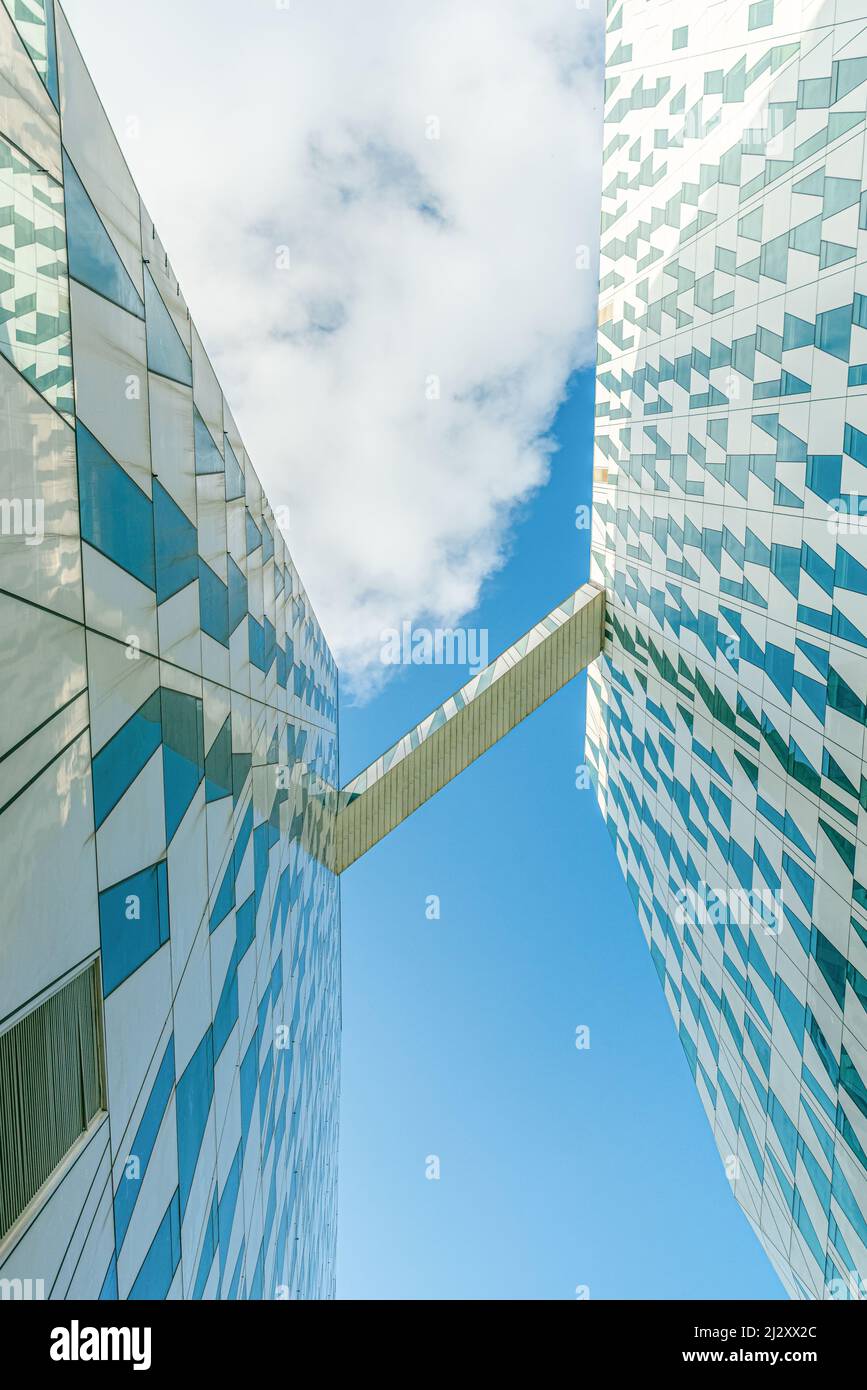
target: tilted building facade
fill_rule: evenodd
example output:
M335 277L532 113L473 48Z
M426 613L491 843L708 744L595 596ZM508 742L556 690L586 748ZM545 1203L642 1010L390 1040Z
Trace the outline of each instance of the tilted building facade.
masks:
M180 292L174 273L118 147L60 6L52 0L11 0L0 8L0 390L2 709L0 732L0 869L6 893L0 955L0 1280L31 1281L44 1297L332 1297L334 1286L340 982L338 885L325 860L331 819L310 787L337 786L336 668Z
M592 580L606 588L605 654L589 677L588 749L601 804L651 955L736 1197L793 1297L862 1296L867 1288L867 783L864 772L867 678L867 8L863 0L608 0Z

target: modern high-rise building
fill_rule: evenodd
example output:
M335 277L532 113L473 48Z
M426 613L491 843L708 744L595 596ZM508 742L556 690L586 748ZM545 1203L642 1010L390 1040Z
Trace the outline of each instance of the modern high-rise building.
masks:
M339 784L337 670L162 248L57 0L0 0L0 861L6 910L0 933L0 1298L324 1298L333 1297L340 1030L340 873L565 683L589 666L588 757L603 813L735 1195L793 1297L862 1296L867 1278L867 527L867 150L867 0L608 0L594 526L591 579L345 787Z
M60 6L52 0L10 0L0 11L0 540L0 867L5 903L0 936L0 1278L4 1289L53 1297L328 1297L333 1296L340 1001L339 890L325 862L330 823L314 786L337 786L337 671L163 250L118 147Z
M601 804L656 969L737 1200L792 1297L865 1296L867 1285L867 550L867 2L860 0L608 0L592 580L606 588L605 655L591 673L587 740Z

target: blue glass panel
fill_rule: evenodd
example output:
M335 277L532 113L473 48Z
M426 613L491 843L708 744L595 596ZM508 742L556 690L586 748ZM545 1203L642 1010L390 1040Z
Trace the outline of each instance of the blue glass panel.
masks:
M840 244L823 240L820 247L820 269L825 269L845 261L855 256L856 252L854 248L844 244Z
M162 739L160 694L158 690L93 758L92 771L95 822L98 827L121 798L159 747Z
M153 507L156 560L156 588L158 603L163 602L195 580L199 570L198 542L196 528L159 482L154 481Z
M267 674L270 670L275 661L277 653L276 634L275 628L267 616L264 619L264 649L263 656L265 673Z
M241 960L253 942L256 932L256 909L255 898L252 894L237 910L236 917L236 948L237 960Z
M830 106L831 88L831 78L818 77L798 81L798 109L826 109Z
M263 1251L269 1244L274 1221L276 1213L276 1168L272 1175L265 1215L264 1229L263 1234Z
M769 1092L769 1104L768 1113L779 1138L791 1168L794 1169L797 1146L797 1130L782 1105L773 1092Z
M779 1011L785 1022L798 1048L802 1050L804 1045L805 1007L788 987L780 975L774 978L774 994Z
M252 758L250 753L232 753L233 778L233 794L236 804L242 792L252 764Z
M241 1127L244 1146L249 1132L258 1082L258 1073L257 1058L259 1041L257 1032L252 1039L242 1061L240 1071Z
M175 1083L174 1037L171 1036L130 1151L139 1159L140 1170L138 1179L122 1175L116 1191L114 1205L117 1249L120 1251L142 1184Z
M269 827L267 823L256 827L253 838L254 842L254 862L255 900L257 909L261 901L268 875L269 863Z
M167 842L171 841L204 776L204 736L202 702L195 697L178 691L162 689L163 759Z
M748 14L748 29L752 30L772 24L774 16L774 5L773 0L756 0L756 3L750 4Z
M849 360L852 317L852 308L851 304L818 314L816 324L816 346L843 361Z
M801 222L789 232L789 245L797 252L803 252L810 256L818 256L821 248L821 214L816 217L809 217L806 222Z
M116 1256L113 1254L104 1280L101 1289L99 1297L100 1301L117 1301L118 1297L117 1270Z
M264 627L250 614L248 625L248 640L249 658L252 665L262 672L266 672L265 636Z
M203 1296L216 1251L218 1235L218 1208L216 1192L213 1199L204 1238L193 1295L193 1300L200 1300Z
M225 1268L240 1184L242 1149L239 1145L219 1201L220 1270L222 1275Z
M282 956L278 955L272 971L271 982L271 986L272 998L276 1001L282 989L283 983L283 969Z
M82 538L123 569L151 589L155 587L152 505L150 500L80 421L76 425L81 532Z
M199 558L199 586L200 618L202 630L227 649L229 645L229 599L228 588L209 566Z
M784 317L783 350L788 351L813 344L815 336L815 325L787 312Z
M148 269L144 270L148 365L150 370L183 384L192 387L192 367L190 358Z
M260 1091L259 1095L261 1118L264 1124L265 1112L265 1107L268 1103L268 1089L271 1083L271 1070L274 1060L268 1051L258 1084ZM264 1037L268 1021L268 1011L271 1007L271 981L269 980L258 1003L257 1016L258 1036Z
M782 861L784 870L794 885L796 893L808 910L812 911L814 888L814 881L804 869L785 852Z
M164 1301L168 1294L180 1260L180 1214L178 1204L178 1194L176 1190L128 1297L132 1300Z
M824 978L842 1011L845 1002L846 986L846 958L823 933L814 926L812 930L812 953Z
M270 743L266 760L268 764L276 764L279 760L279 750L280 732L279 728L275 728L273 736Z
M231 718L227 718L213 742L205 757L206 801L212 802L232 795L231 728Z
M796 547L774 544L772 548L771 569L776 577L795 598L799 595L801 551Z
M232 1301L236 1300L238 1296L245 1254L245 1242L242 1240L231 1282L228 1294L228 1299Z
M850 58L832 62L832 100L834 104L867 79L867 61L864 57Z
M144 318L144 305L85 188L64 150L63 157L69 272L72 277L139 318Z
M192 800L201 779L195 766L164 745L163 751L166 812L166 827L167 841L171 842Z
M205 1130L214 1088L212 1031L209 1027L177 1084L176 1093L180 1211L183 1216L189 1196Z
M54 7L51 0L47 0L45 7L47 58L47 72L44 81L55 108L59 111L60 107L57 61Z
M846 590L862 594L867 594L867 568L841 546L837 549L836 564L836 586Z
M111 887L99 894L99 911L104 995L108 995L155 953L168 938L170 924L161 916L166 909L166 895L164 889L165 865L151 867ZM162 886L158 870L161 866L163 878Z
M201 416L198 410L194 408L194 428L196 471L197 475L220 473L224 471L224 462L207 426Z
M209 928L212 934L227 916L234 906L235 900L235 880L234 865L231 861L226 871L210 918Z
M264 1277L264 1248L260 1247L259 1253L256 1263L254 1274L250 1284L249 1297L249 1301L260 1301L263 1295Z
M250 554L262 544L262 537L259 529L248 509L246 515L247 554Z
M234 561L229 555L228 562L229 620L229 629L232 634L248 612L248 591L247 580Z
M259 1105L260 1127L264 1127L266 1113L270 1096L274 1059L273 1049L269 1046L259 1077ZM259 1007L259 1036L262 1036L261 1027L267 1015L269 1001L269 991L267 988Z
M253 828L253 808L251 804L247 810L239 831L236 835L234 858L236 867L236 872L240 872L241 865L251 837Z
M806 486L826 501L839 498L842 484L842 456L809 455L807 462Z
M234 950L227 975L214 1016L214 1057L219 1057L238 1019L239 1013L237 969Z
M245 482L242 470L227 436L224 441L225 447L226 501L241 499L245 496Z
M843 178L826 175L824 182L823 199L823 218L829 218L838 212L854 206L859 203L861 190L861 183L859 178Z

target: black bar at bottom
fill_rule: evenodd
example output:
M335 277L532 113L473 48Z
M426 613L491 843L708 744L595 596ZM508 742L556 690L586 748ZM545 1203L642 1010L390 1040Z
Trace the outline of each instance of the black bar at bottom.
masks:
M250 1390L270 1376L296 1375L312 1356L330 1362L327 1346L343 1347L357 1369L381 1367L397 1355L411 1377L407 1340L418 1349L416 1370L428 1383L439 1359L446 1377L478 1358L489 1378L492 1363L502 1359L514 1369L512 1354L531 1355L536 1361L535 1381L544 1365L566 1356L573 1371L636 1371L649 1376L676 1368L702 1375L704 1366L777 1368L803 1364L827 1374L850 1368L863 1342L864 1314L847 1302L611 1302L586 1300L569 1304L456 1302L389 1305L380 1324L378 1303L331 1303L288 1306L284 1303L81 1303L0 1301L0 1347L18 1376L28 1371L60 1381L73 1374L177 1375L186 1371L212 1373L222 1381L247 1363ZM346 1342L322 1343L320 1334L344 1330L351 1332ZM449 1333L460 1336L460 1354Z

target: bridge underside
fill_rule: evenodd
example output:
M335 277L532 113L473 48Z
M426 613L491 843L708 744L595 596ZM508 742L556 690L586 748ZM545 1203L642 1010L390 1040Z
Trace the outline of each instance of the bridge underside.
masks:
M588 583L567 599L369 767L340 791L332 841L333 870L341 873L600 655L604 632L604 590Z

